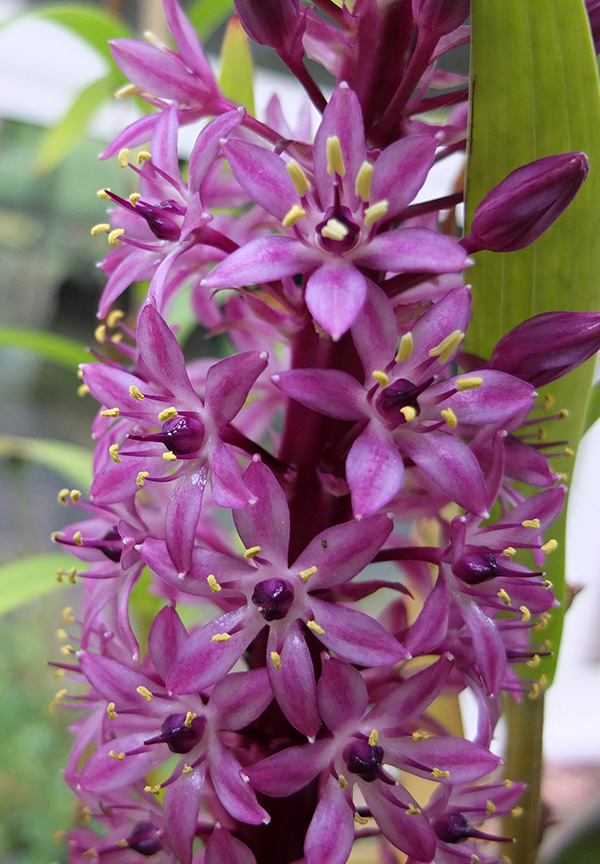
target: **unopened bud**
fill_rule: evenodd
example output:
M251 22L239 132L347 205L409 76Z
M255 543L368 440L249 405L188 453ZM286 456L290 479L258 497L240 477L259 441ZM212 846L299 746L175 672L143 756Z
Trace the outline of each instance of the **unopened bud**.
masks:
M255 42L272 48L281 54L301 58L304 52L301 41L305 25L305 13L301 12L299 0L234 0L237 14L244 29Z

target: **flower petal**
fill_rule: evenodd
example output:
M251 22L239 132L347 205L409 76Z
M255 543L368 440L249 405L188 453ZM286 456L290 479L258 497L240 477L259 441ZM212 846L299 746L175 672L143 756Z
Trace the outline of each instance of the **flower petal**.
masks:
M352 264L341 259L333 259L330 263L324 264L315 271L308 279L305 291L305 302L315 321L337 342L352 325L362 309L366 296L366 279Z

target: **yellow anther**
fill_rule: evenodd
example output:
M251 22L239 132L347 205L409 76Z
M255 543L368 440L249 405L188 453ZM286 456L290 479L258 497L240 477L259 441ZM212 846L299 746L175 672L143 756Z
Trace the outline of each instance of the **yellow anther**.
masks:
M325 632L324 629L313 620L308 620L306 623L307 627L313 632L318 635L324 635Z
M412 733L412 740L416 742L418 741L425 740L431 736L426 731L418 730Z
M158 420L161 422L177 417L178 415L177 409L173 406L168 407L170 408L165 409L158 414Z
M479 856L474 853L470 855L470 864L480 864L480 860Z
M69 497L69 488L63 488L58 492L57 499L59 503L63 506L67 506Z
M540 529L540 520L537 518L529 520L523 520L521 523L522 527L527 528L536 529Z
M532 685L532 689L528 694L528 698L533 701L537 699L538 698L540 691L539 683L535 682Z
M106 233L108 234L111 230L111 225L108 223L98 223L91 228L90 232L91 236L96 236L102 233Z
M79 397L82 397L86 395L90 392L89 388L86 384L82 384L77 387L77 388L76 392Z
M549 410L553 408L555 402L554 398L550 393L546 393L543 398L543 406L545 410Z
M63 629L65 628L58 628L56 632L56 637L62 641L65 641L68 637L67 631Z
M558 547L558 542L552 538L547 541L546 543L541 546L541 551L546 554L550 554L555 551Z
M418 815L421 813L421 809L410 803L408 807L407 806L406 814L409 815ZM449 772L445 772L448 773L449 775Z
M506 779L503 781L505 788L512 788L513 784L513 781L509 779Z
M296 192L301 199L310 188L310 183L303 169L296 161L292 160L286 164L286 169L292 181Z
M548 682L547 676L545 674L541 674L539 680L540 687L546 687Z
M378 730L373 728L369 736L368 742L370 746L378 746L379 743L379 739Z
M141 92L138 86L130 83L125 85L117 90L114 94L115 99L120 99L135 95Z
M291 227L306 215L306 210L295 203L286 214L282 220L282 225L286 228Z
M574 452L572 448L571 448L567 446L564 449L564 456L570 458L574 457Z
M327 174L333 175L337 173L341 177L345 176L346 170L342 153L340 140L338 135L327 137L326 142Z
M116 841L116 846L118 846L122 848L128 848L129 846L129 842L127 839L123 838Z
M384 199L374 203L365 209L364 214L364 226L369 227L377 222L387 214L389 207L389 202Z
M117 246L121 245L121 241L118 239L125 233L125 229L118 228L111 231L108 235L108 241L109 245L113 246Z
M461 378L456 380L456 387L457 391L462 392L467 390L476 389L483 384L483 378L479 376L472 376L470 377Z
M91 859L95 859L98 857L98 853L96 848L95 847L91 847L82 853L83 857L89 858L91 861Z
M58 679L59 678L65 677L65 670L63 669L58 669L53 672L53 677Z
M150 152L145 150L141 150L137 156L137 164L140 165L144 162L151 160L152 157Z
M161 792L161 787L160 783L155 785L146 785L143 790L147 793L157 795Z
M372 377L376 380L381 387L386 387L389 383L389 378L387 374L383 371L379 370L374 370L372 373Z
M367 161L363 161L357 173L355 183L355 191L357 195L365 203L369 201L371 184L373 169L373 165Z
M535 654L534 654L531 660L527 661L526 665L531 668L535 668L539 665L541 661L539 655Z
M114 418L119 416L119 407L113 407L115 408L105 409L100 412L100 417L109 417Z
M401 362L411 357L414 345L413 334L409 331L401 337L398 350L395 358L396 362Z
M342 789L347 787L348 786L348 782L344 776L344 775L340 774L338 777L338 787Z
M261 551L261 547L257 545L248 548L244 550L243 556L245 559L249 559L253 558L258 555Z
M497 595L502 602L506 605L509 606L511 605L511 601L509 596L505 589L501 588L497 593Z
M187 728L191 728L193 720L195 719L197 715L195 712L189 711L186 713L186 717L184 723L184 724Z
M227 633L217 633L211 637L211 641L216 642L226 642L231 639L231 635Z
M111 460L118 464L121 460L118 453L119 449L119 443L115 443L109 446L109 453Z
M488 816L492 816L495 812L496 811L496 807L494 803L490 800L488 799L486 802L486 812Z
M136 689L136 692L144 698L144 700L149 702L154 697L151 691L143 685L139 685Z
M75 584L75 576L77 572L77 571L76 567L72 566L66 574L68 579L71 584Z
M279 653L275 651L270 651L270 658L273 665L276 669L281 670L282 666L281 658Z
M82 494L80 490L76 489L72 489L70 493L70 497L73 502L73 503L77 503L81 497Z
M104 200L110 201L111 199L109 195L107 193L111 190L108 188L102 188L98 190L97 189L96 195L99 199Z
M132 398L137 401L141 401L145 398L137 386L131 385L129 388L129 393Z
M140 489L144 487L145 480L149 477L149 471L142 471L137 474L136 480L136 484Z
M128 160L129 150L128 148L122 148L118 154L118 162L121 168L125 168L128 164Z
M368 824L368 819L362 816L357 812L355 812L354 815L354 822L359 825L364 825Z
M417 412L415 408L411 406L405 406L400 409L400 413L402 413L407 423L413 422L417 416Z
M561 409L558 413L558 419L566 419L569 417L569 413L568 409Z
M68 832L63 829L59 829L53 833L52 838L53 843L59 843L68 838Z
M303 581L306 582L313 575L317 572L317 566L313 566L302 571L301 570L299 574Z
M162 454L162 456L163 460L169 462L176 461L177 457L175 453L171 451L167 451Z
M188 764L185 764L183 770L182 768L182 773L185 775L189 775L194 772L193 771L193 767Z
M110 312L106 318L107 327L112 328L116 327L119 322L124 318L124 312L119 309L115 309Z
M523 812L523 808L519 806L517 806L511 809L511 815L515 818L519 818L522 816Z
M533 630L538 631L544 630L547 626L550 620L551 616L547 613L542 613L539 619L535 625L533 625Z
M441 364L447 363L450 357L460 345L464 337L464 333L459 330L455 330L447 336L437 345L430 349L428 353L430 357L438 357L440 365Z
M119 761L123 761L125 757L125 753L123 752L117 752L114 750L110 750L108 756Z
M49 706L49 712L54 713L57 707L62 704L64 698L67 694L67 689L61 689L56 693L54 698Z
M553 585L553 584L550 580L546 579L544 581L543 579L543 584L544 588L548 589L552 589Z
M64 656L68 656L74 652L73 646L69 645L71 644L67 644L62 646L61 645L60 651Z
M454 412L450 407L446 409L442 409L440 413L443 418L448 426L448 427L453 429L457 427L458 423L457 417Z
M450 775L450 771L441 769L434 767L431 773L432 773L433 777L437 779L448 779Z
M107 706L106 712L109 718L111 719L115 719L119 716L115 709L116 707L114 702L110 702Z
M62 610L62 614L63 620L67 623L74 623L76 619L74 618L72 607L68 606Z
M136 192L130 194L129 199L130 203L134 206L136 205L141 198L141 197L140 193Z
M504 549L502 553L505 557L510 558L514 557L514 554L515 556L517 550L514 547L510 546Z
M349 232L347 226L340 221L332 217L327 222L320 232L322 236L332 240L341 241L346 237Z
M74 543L79 546L83 546L83 540L82 536L81 531L77 531L73 534L73 538L72 538Z
M214 574L209 574L207 577L207 582L212 592L214 593L218 592L222 590L222 586L218 582Z
M106 334L107 328L105 324L99 324L94 330L94 337L97 342L101 344L106 341Z

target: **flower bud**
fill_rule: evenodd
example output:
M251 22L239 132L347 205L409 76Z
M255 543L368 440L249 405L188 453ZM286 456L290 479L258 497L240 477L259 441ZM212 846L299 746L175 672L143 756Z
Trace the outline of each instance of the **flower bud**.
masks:
M537 387L544 386L573 370L600 350L600 312L577 312L565 311L544 313L526 320L505 335L494 348L488 367L512 374Z
M258 43L275 49L278 53L298 56L302 56L301 38L304 29L305 15L301 13L298 0L234 0L237 14L244 29L252 39Z
M413 19L418 28L434 34L438 38L451 32L463 23L469 14L470 0L413 0L412 5Z
M586 0L586 10L588 15L592 37L596 54L600 53L600 0Z
M572 200L587 176L589 166L587 158L582 152L571 152L542 158L519 168L512 172L486 195L475 210L470 233L461 243L469 253L484 250L503 252L518 250L528 245L540 236L558 217Z

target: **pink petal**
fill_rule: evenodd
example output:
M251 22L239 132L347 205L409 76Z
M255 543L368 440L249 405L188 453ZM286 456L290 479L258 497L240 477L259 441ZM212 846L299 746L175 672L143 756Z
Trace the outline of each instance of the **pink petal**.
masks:
M281 221L293 205L300 203L291 179L286 169L284 160L272 151L240 139L232 139L223 146L235 178L252 200Z
M268 654L279 648L280 662L281 668L276 668L269 656L267 668L271 684L277 703L291 724L308 737L314 737L319 729L320 723L317 705L317 694L313 660L297 621L288 628L282 647L278 647L275 630L270 630L267 650Z
M364 666L381 666L393 664L410 656L404 647L380 624L374 619L362 612L311 597L310 602L316 623L325 631L317 637L324 645L349 662Z
M193 852L193 845L198 821L198 817L204 784L205 770L203 766L196 766L190 774L183 774L174 782L166 788L164 800L164 821L166 837L171 847L181 864L191 864Z
M388 433L375 422L371 422L356 440L349 451L346 462L346 475L351 491L352 505L355 516L360 517L370 514L384 506L397 494L401 487L404 474L403 459Z
M251 240L232 253L212 271L202 284L210 288L227 288L277 280L287 276L291 276L309 271L321 263L322 256L315 250L290 237L272 235Z
M306 304L315 321L336 341L352 326L364 305L366 294L366 281L364 276L350 263L342 259L334 259L329 263L323 264L308 279L305 291Z
M304 850L306 864L346 864L354 842L354 809L351 796L347 791L340 788L338 782L331 776L320 798L306 835Z
M244 475L244 483L256 499L255 503L236 510L233 514L234 522L241 540L247 548L259 545L261 549L261 555L272 563L287 567L289 536L289 511L285 494L271 471L259 460L252 460Z

